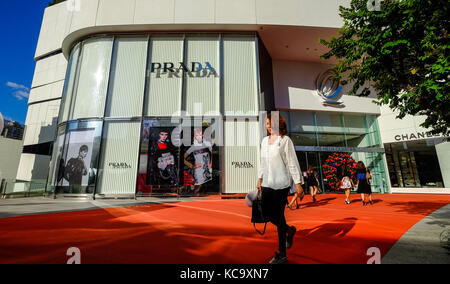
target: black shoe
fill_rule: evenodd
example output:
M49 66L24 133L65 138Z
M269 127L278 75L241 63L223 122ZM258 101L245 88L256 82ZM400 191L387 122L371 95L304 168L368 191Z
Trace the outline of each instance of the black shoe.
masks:
M364 201L362 201L363 206L367 205L366 204L366 202Z
M290 226L287 231L286 246L287 249L290 249L292 247L293 243L293 239L296 232L296 227L292 226Z
M316 201L315 196L313 196L313 203L317 202Z
M350 201L346 200L345 201L345 202L347 205L351 203Z
M288 258L284 253L284 255L279 252L276 252L274 258L268 263L271 264L280 264L285 263L288 259Z
M302 194L298 197L300 197L300 203L302 201L305 195L305 194L303 191Z
M373 205L373 201L371 200L368 202L372 205Z

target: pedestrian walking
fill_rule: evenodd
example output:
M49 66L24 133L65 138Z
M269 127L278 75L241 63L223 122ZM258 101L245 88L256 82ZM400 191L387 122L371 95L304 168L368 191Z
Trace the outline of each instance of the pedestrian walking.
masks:
M341 181L341 189L344 190L345 194L346 197L345 202L348 206L351 202L349 198L351 189L355 187L354 183L353 182L353 178L350 172L345 165L341 165L341 166L338 173Z
M300 203L303 200L305 194L303 188L304 183L302 183L302 187L301 190L297 190L299 189L295 186L295 193L290 203L287 205L289 209L293 210L293 206L294 202L297 202L296 209L298 209L300 208L300 204L299 205L298 199L300 199ZM292 191L293 193L293 190Z
M266 218L277 227L279 247L273 258L269 263L272 264L281 264L288 260L286 250L292 246L296 228L292 226L287 225L284 212L288 199L287 199L291 185L291 179L295 182L297 192L301 191L302 176L292 140L287 135L287 127L286 120L280 115L276 115L268 114L265 124L268 136L264 137L261 146L261 166L258 175L257 189L261 191L262 195L262 211Z
M310 193L314 203L316 202L316 196L319 190L319 181L317 177L317 174L314 167L311 164L308 168L307 175L307 185L310 191Z
M357 162L356 178L357 176L358 187L357 192L361 194L362 202L363 206L366 205L365 198L365 194L369 194L369 202L372 206L373 205L372 194L370 182L370 180L372 177L370 172L362 161Z

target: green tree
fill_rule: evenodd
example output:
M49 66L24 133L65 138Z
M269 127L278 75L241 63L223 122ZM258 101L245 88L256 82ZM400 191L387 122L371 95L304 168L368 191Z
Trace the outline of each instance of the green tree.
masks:
M450 75L449 55L450 47L448 34L450 22L450 0L374 0L352 0L349 8L340 7L340 15L344 21L344 26L339 30L339 34L328 41L323 39L319 41L330 49L322 58L327 59L334 57L339 61L334 67L337 74L335 78L343 85L352 84L350 94L362 96L370 95L369 87L373 88L377 94L376 104L387 105L392 109L398 111L398 118L402 118L406 115L426 115L426 120L421 126L431 129L431 133L450 134L450 91L449 87ZM377 9L375 4L381 2Z

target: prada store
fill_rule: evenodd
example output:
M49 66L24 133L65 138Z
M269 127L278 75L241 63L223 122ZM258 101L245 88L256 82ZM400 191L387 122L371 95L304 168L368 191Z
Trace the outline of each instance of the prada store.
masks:
M47 188L49 194L109 196L132 196L200 194L224 194L245 193L254 188L257 176L260 136L260 110L272 109L273 93L270 85L258 82L261 77L272 79L270 58L255 34L143 34L139 35L116 35L91 37L78 42L71 50L58 121L58 134L54 143Z

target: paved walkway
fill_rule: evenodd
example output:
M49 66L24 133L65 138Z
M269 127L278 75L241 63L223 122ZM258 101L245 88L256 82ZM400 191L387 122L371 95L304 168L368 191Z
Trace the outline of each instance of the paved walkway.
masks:
M450 264L450 205L446 205L426 217L416 224L402 236L382 259L382 264L434 264L438 263L443 264Z
M65 212L89 210L131 206L178 202L189 201L203 200L207 198L189 198L185 197L179 198L174 197L158 198L154 197L133 199L99 199L95 200L83 198L58 198L58 199L39 197L35 197L33 198L0 199L0 218L4 218L21 216Z
M34 198L28 199L0 200L0 263L64 263L68 261L67 250L73 246L81 250L81 263L168 263L193 264L200 263L251 264L268 263L277 247L277 229L269 223L265 236L258 236L250 222L251 210L242 199L220 199L212 197L195 199L151 198L132 200L77 200ZM314 203L306 196L299 210L285 210L288 224L297 226L297 233L294 239L294 246L288 251L289 263L295 264L310 263L365 263L379 260L383 263L450 263L449 252L439 239L441 232L449 228L450 195L390 194L374 194L374 205L361 206L360 195L352 195L353 201L349 206L344 203L344 196L340 194L319 195L318 202Z

